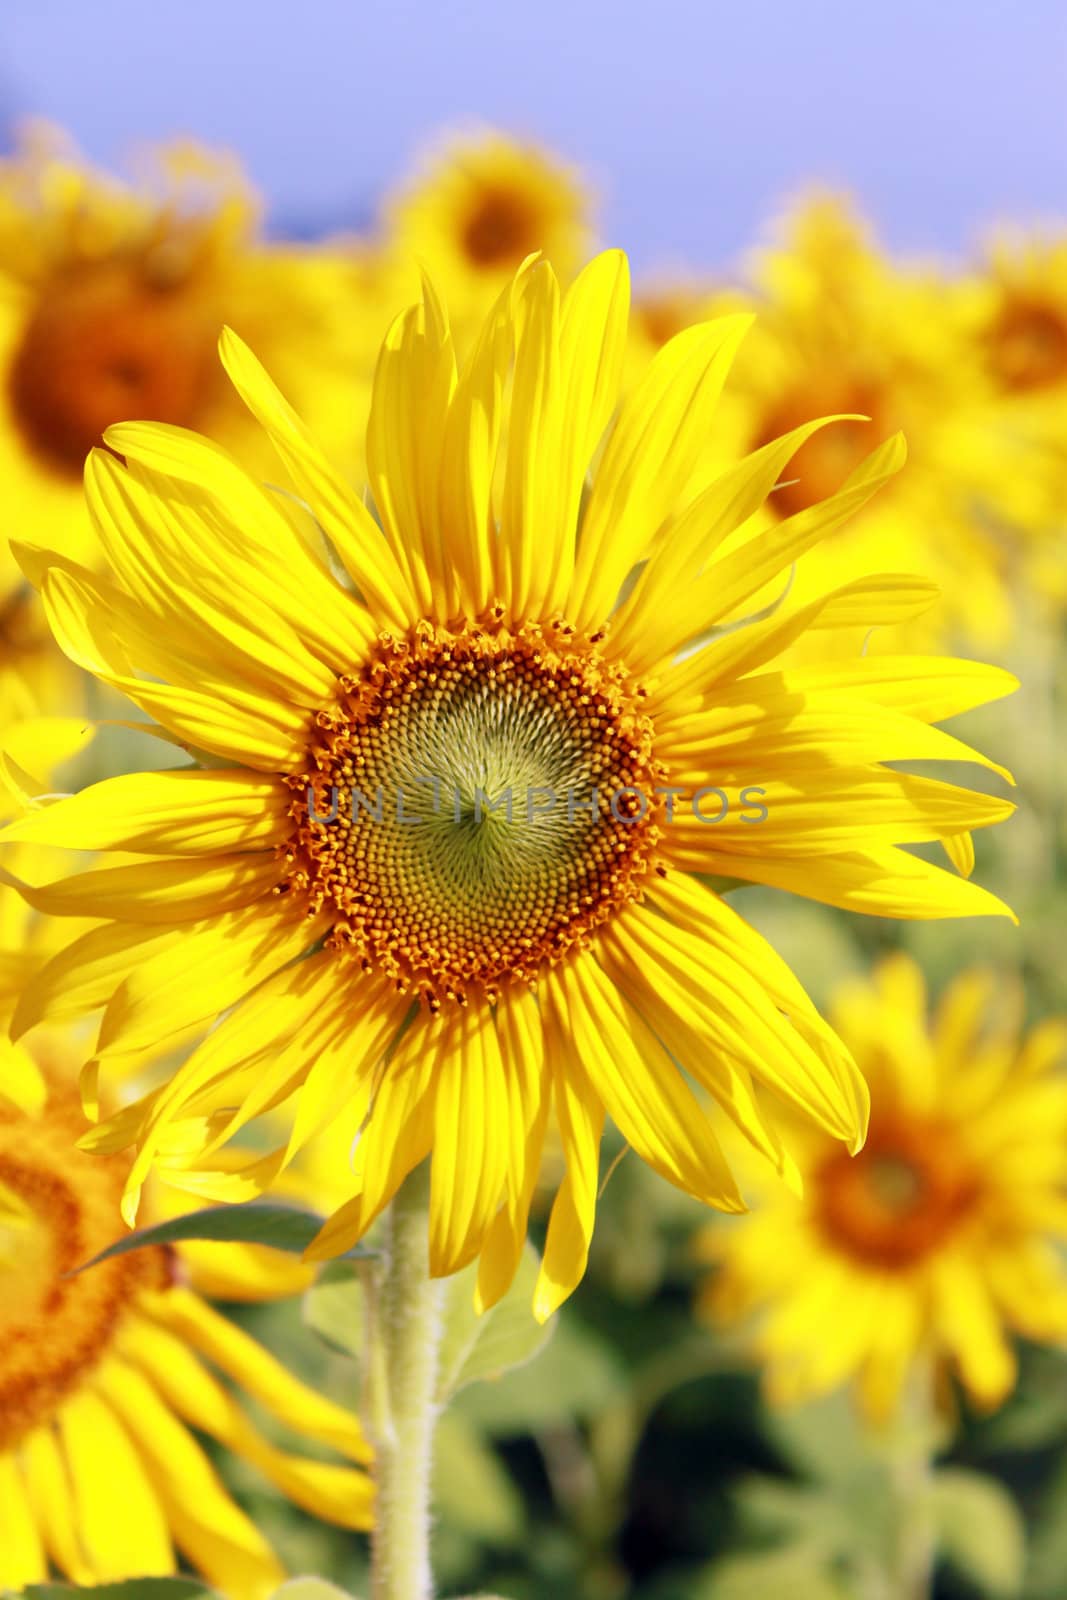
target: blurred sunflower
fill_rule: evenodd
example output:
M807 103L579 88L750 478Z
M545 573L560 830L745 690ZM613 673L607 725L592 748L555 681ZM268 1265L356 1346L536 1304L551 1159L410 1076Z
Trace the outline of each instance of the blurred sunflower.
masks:
M200 1295L185 1247L155 1247L115 1258L74 1277L66 1276L121 1233L118 1205L129 1160L86 1155L76 1147L85 1126L68 1049L58 1060L54 1036L43 1057L46 1100L29 1108L0 1100L0 1185L7 1203L0 1224L0 1585L16 1587L46 1579L50 1561L77 1584L89 1584L176 1571L175 1546L203 1576L233 1595L266 1595L285 1575L259 1530L235 1503L190 1430L206 1434L256 1466L282 1492L317 1516L361 1529L370 1525L371 1481L359 1470L291 1454L264 1438L216 1369L297 1434L365 1463L368 1455L355 1418L296 1379L259 1344L210 1307ZM231 1299L250 1297L250 1283L276 1295L243 1246L203 1246L213 1290Z
M1011 624L1010 566L1001 534L1004 454L986 406L979 352L955 313L944 279L931 271L897 268L873 246L862 224L839 202L825 197L802 205L788 221L780 248L764 252L755 261L752 277L760 319L739 363L729 424L736 453L760 446L814 414L834 414L841 420L804 441L768 505L768 512L786 517L832 494L865 455L870 430L859 419L869 418L879 439L901 428L910 442L909 470L888 491L796 569L797 596L815 592L829 580L843 581L888 563L930 578L942 589L945 602L904 633L907 642L924 646L955 637L986 643L1006 640ZM850 652L859 649L862 631L844 639Z
M56 130L34 124L13 156L0 161L0 463L7 531L48 530L48 537L75 554L88 549L81 483L84 459L111 422L135 415L205 428L265 466L259 436L218 375L215 347L222 323L231 322L256 341L340 450L359 433L348 420L347 327L358 309L358 296L350 293L351 268L340 258L258 240L255 202L235 165L189 144L159 152L157 168L135 189L89 168ZM19 578L5 543L0 563L0 597Z
M664 277L649 280L638 288L634 295L629 328L629 372L632 380L638 377L649 360L675 336L693 325L725 315L749 312L752 308L752 298L729 288L702 282L695 278Z
M96 1050L103 1068L234 1008L169 1081L91 1136L101 1151L137 1146L124 1208L133 1217L140 1185L168 1139L199 1137L196 1182L227 1199L270 1184L319 1127L343 1119L356 1135L354 1195L326 1225L316 1253L335 1254L361 1235L432 1147L431 1272L447 1275L480 1255L480 1302L497 1300L516 1270L550 1110L568 1163L551 1214L535 1310L547 1317L582 1277L593 1227L604 1114L657 1173L726 1211L743 1206L707 1112L676 1063L783 1172L793 1170L776 1131L775 1106L791 1105L854 1149L864 1140L868 1093L851 1059L777 956L704 881L709 874L773 884L849 909L902 918L1006 913L998 899L898 846L955 836L1008 815L1005 801L885 767L884 761L986 759L931 724L1014 688L1008 674L970 662L896 656L783 672L774 659L803 630L906 618L931 600L926 583L875 577L742 626L715 626L873 495L903 462L900 439L882 445L832 498L760 532L745 529L815 421L718 474L705 465L717 400L747 318L703 323L667 343L620 406L629 295L625 257L597 257L563 295L547 263L527 264L496 304L469 359L457 373L448 325L432 291L394 323L378 365L366 448L378 526L244 345L226 333L222 360L331 544L333 555L215 444L183 430L138 422L113 428L86 468L89 504L111 571L104 578L44 550L22 550L63 649L158 720L162 737L212 753L212 765L112 778L12 824L6 839L141 854L142 864L80 872L34 893L39 910L111 919L55 958L22 994L19 1029L61 1005L106 1006ZM282 1104L293 1114L289 1143L237 1172L211 1172L209 1157L254 1117ZM764 821L736 804L746 784L760 785ZM591 489L586 468L614 417ZM736 802L721 810L712 782Z
M1000 237L991 248L981 293L985 315L979 336L984 345L987 370L999 389L1016 396L1067 387L1067 238Z
M455 319L473 312L479 319L529 254L543 251L563 277L571 277L587 252L590 240L590 200L576 172L539 148L491 131L458 136L433 148L419 175L386 204L391 247L405 260L418 260L443 288Z
M1067 562L1064 558L1065 508L1067 501L1067 432L1063 423L1067 386L1067 240L1063 235L1040 236L1002 231L991 243L980 270L965 275L954 287L952 309L975 352L985 389L986 429L1000 446L988 464L988 476L998 480L996 491L989 485L987 499L1001 506L1005 525L1003 540L1012 557L1016 578L1042 606L1067 607Z
M1059 1247L1067 1229L1067 1077L1055 1070L1067 1051L1067 1022L1051 1019L1020 1036L1019 1007L1007 1004L1006 985L982 970L967 971L949 985L929 1022L922 976L911 958L899 954L882 963L871 981L841 987L829 1015L870 1082L873 1110L867 1146L853 1159L815 1132L800 1140L803 1199L767 1177L754 1213L734 1225L704 1231L704 1254L719 1265L703 1296L704 1310L720 1322L759 1317L753 1339L774 1402L809 1399L854 1378L868 1414L881 1420L893 1412L910 1382L923 1372L954 1370L975 1403L989 1408L1003 1401L1013 1387L1016 1367L1009 1334L1058 1343L1067 1337L1067 1273Z

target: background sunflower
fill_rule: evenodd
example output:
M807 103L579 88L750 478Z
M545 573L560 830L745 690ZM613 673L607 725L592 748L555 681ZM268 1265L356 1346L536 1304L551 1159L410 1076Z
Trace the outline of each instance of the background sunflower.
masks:
M176 761L173 746L119 725L130 713L57 653L8 541L87 553L80 476L85 449L130 409L218 437L268 489L281 588L320 640L331 619L299 551L324 552L305 504L213 362L221 320L247 338L373 515L397 514L364 441L380 340L428 276L444 286L461 363L501 284L529 249L546 248L566 288L598 234L635 263L634 312L619 385L631 395L668 339L713 316L759 313L705 451L716 468L817 412L865 413L815 434L782 469L761 528L838 489L862 454L903 426L912 462L854 523L745 601L760 636L872 567L935 581L943 595L898 587L873 632L867 615L784 644L783 669L800 677L830 654L865 676L912 647L990 661L1022 682L1017 696L964 711L952 731L1014 772L1020 806L1008 825L974 837L974 880L1020 916L907 924L736 881L691 838L691 860L783 959L869 1062L877 1107L868 1155L836 1163L809 1133L789 1143L799 1167L825 1168L806 1193L716 1225L714 1251L700 1245L705 1214L606 1131L589 1262L535 1367L462 1390L441 1423L436 1478L435 1569L445 1593L599 1600L870 1600L870 1596L1062 1600L1067 1559L1067 1378L1059 1248L1062 1067L1031 1055L1067 1007L1061 932L1067 891L1063 761L1067 352L1060 112L1063 17L1050 0L1011 13L907 0L879 22L842 0L803 10L680 5L633 17L599 4L512 11L486 0L447 10L190 4L167 21L124 0L90 7L14 6L4 20L6 143L0 190L0 718L53 717L4 731L0 810ZM199 1426L191 1396L213 1358L182 1323L165 1351L149 1324L136 1353L164 1385L180 1370L207 1489L171 1499L225 1513L258 1550L366 1593L366 1543L296 1505L285 1484ZM352 1268L329 1268L314 1293L277 1299L278 1266L189 1243L182 1254L228 1318L319 1391L355 1398L359 1333L338 1317ZM0 1580L39 1573L38 1527L62 1568L72 1481L40 1449L31 1470L3 1455ZM94 1501L100 1560L65 1550L75 1578L120 1571L119 1543L164 1548L147 1456L134 1521L84 1471L87 1450L115 1465L118 1411L89 1400L69 1429ZM0 886L0 977L62 1018L86 1002L62 966L40 977L56 936ZM922 1341L906 1292L923 1246L949 1257L937 1381L897 1381ZM154 1185L152 1207L195 1205L196 1184L230 1190L289 1133L272 1108L238 1131L229 1171L170 1170L187 1188ZM353 1129L338 1118L303 1155L323 1213L349 1200ZM263 631L257 599L209 539L190 558L250 641ZM528 1200L531 1238L541 1248L566 1166L561 1131L551 1126ZM695 1315L701 1302L774 1305L763 1374L744 1327ZM649 626L679 627L706 603L699 581L644 591ZM0 1054L0 1081L39 1116L45 1083L24 1043ZM962 835L943 826L942 839L905 847L923 875L973 862ZM58 921L63 942L96 926L107 884L90 882ZM911 963L956 1029L956 1056L932 1044ZM858 1254L875 1236L896 1261L888 1311ZM680 1030L678 989L645 981L643 1000L664 1034ZM28 846L3 865L39 887L70 868ZM260 669L291 678L299 653L282 630L258 642ZM206 604L181 636L204 683L221 663L197 649L214 625ZM42 1257L19 1257L18 1206L9 1198L0 1226L25 1291ZM921 1129L904 1133L897 1078L912 1092L937 1089ZM847 1381L874 1346L874 1421ZM778 1180L736 1157L743 1193L760 1201ZM633 974L652 962L645 928L616 957ZM278 1452L276 1422L246 1395L247 1415ZM982 1165L983 1227L963 1224ZM932 1230L915 1218L918 1191L940 1201ZM160 895L191 894L180 857ZM37 1521L24 1514L27 1484L53 1512ZM244 1578L200 1562L238 1600ZM973 768L967 786L992 796L999 779ZM143 853L106 862L134 883ZM114 1071L116 1094L154 1087ZM28 116L71 130L21 133ZM739 637L725 630L715 648L729 661ZM86 714L105 722L83 748Z

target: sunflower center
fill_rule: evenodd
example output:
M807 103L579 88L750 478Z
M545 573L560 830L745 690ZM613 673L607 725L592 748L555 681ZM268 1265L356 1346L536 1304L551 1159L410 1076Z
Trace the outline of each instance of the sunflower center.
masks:
M29 319L8 373L9 400L15 422L30 449L53 471L69 478L80 477L85 457L111 423L134 418L188 425L195 421L214 380L214 343L216 322L182 282L134 261L103 263L60 276L45 293Z
M816 1174L815 1211L825 1235L843 1251L869 1265L892 1269L910 1266L936 1249L976 1205L980 1193L977 1175L953 1138L950 1129L939 1124L911 1124L900 1120L873 1130L865 1149L855 1157L836 1151Z
M345 682L339 706L319 715L322 732L308 773L293 782L296 831L289 852L291 886L308 894L314 907L337 910L332 939L437 1008L478 986L491 997L507 981L533 982L544 962L556 962L588 943L590 933L618 908L638 896L655 859L663 777L652 755L652 729L638 687L562 624L553 629L472 626L456 633L426 627L407 640L384 639L359 677Z
M119 1236L122 1230L119 1203L127 1162L122 1158L87 1157L73 1148L85 1125L75 1094L53 1097L41 1117L28 1117L0 1107L0 1188L5 1206L0 1221L0 1451L48 1418L101 1359L128 1304L142 1288L163 1287L169 1280L168 1258L164 1250L146 1250L112 1260L70 1279L63 1276Z
M832 496L869 453L872 435L870 428L856 422L839 422L817 430L794 454L783 474L784 484L773 492L769 505L785 518ZM770 409L750 447L755 449L811 420L815 416L853 413L869 417L876 428L875 438L885 438L892 428L882 387L874 380L830 372L810 385L787 394Z
M658 349L684 330L698 322L706 315L706 297L680 287L645 293L634 301L633 317L648 343Z
M1036 300L1010 299L1005 304L991 326L987 338L988 359L995 377L1008 390L1020 392L1045 388L1067 378L1067 319L1057 308Z
M498 268L516 266L529 254L544 243L538 236L538 217L525 196L503 186L490 186L480 194L465 223L462 236L465 251L469 260L479 268Z

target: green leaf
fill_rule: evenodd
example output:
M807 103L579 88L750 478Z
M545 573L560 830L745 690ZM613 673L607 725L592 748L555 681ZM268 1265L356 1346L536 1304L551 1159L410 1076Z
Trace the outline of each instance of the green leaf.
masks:
M1026 1600L1062 1600L1062 1579L1067 1567L1067 1460L1061 1459L1037 1497L1034 1515L1031 1524L1026 1579Z
M208 1588L198 1579L175 1576L171 1577L146 1577L92 1586L91 1592L95 1600L220 1600L217 1592ZM68 1600L77 1595L86 1595L86 1588L60 1583L30 1584L20 1592L26 1600Z
M527 1244L514 1283L506 1296L494 1307L479 1316L473 1308L478 1269L477 1261L445 1281L441 1313L443 1322L436 1401L443 1407L456 1392L480 1380L494 1378L531 1360L552 1336L552 1324L540 1325L533 1316L531 1304L540 1264L536 1251ZM305 1297L305 1320L327 1343L356 1359L362 1358L363 1289L350 1267L330 1265Z
M303 1315L305 1324L334 1349L358 1361L362 1360L364 1314L362 1285L352 1267L342 1259L327 1265L303 1298Z
M209 1207L190 1212L155 1225L130 1232L78 1267L71 1276L112 1257L151 1246L190 1240L250 1243L301 1254L323 1226L324 1219L318 1214L275 1202L250 1201L242 1203ZM357 1246L338 1259L365 1257L374 1253Z
M998 1482L973 1472L952 1468L936 1473L931 1484L930 1499L939 1548L949 1563L985 1594L1000 1600L1012 1600L1021 1593L1026 1555L1025 1533L1021 1516L1013 1498Z
M786 1548L730 1557L715 1563L687 1592L688 1600L781 1600L785 1597L801 1597L805 1600L850 1600L849 1591L827 1571L820 1553L807 1544L799 1543Z
M272 1593L270 1600L355 1600L348 1592L325 1580L314 1576L302 1576L288 1580Z
M523 1502L514 1483L494 1449L462 1413L453 1409L440 1416L436 1431L433 1500L435 1518L440 1524L473 1536L484 1544L513 1546L521 1540L524 1527Z
M473 1304L478 1272L477 1260L447 1281L437 1393L438 1404L444 1405L456 1392L479 1380L499 1377L502 1373L526 1364L540 1351L552 1335L554 1323L539 1324L532 1314L532 1300L541 1265L536 1251L527 1242L512 1287L497 1305L479 1316Z
M513 1436L542 1427L588 1419L600 1413L606 1405L626 1391L627 1375L619 1355L605 1339L573 1318L562 1318L548 1346L539 1357L534 1382L523 1372L508 1373L495 1382L476 1385L464 1391L457 1401L459 1409L475 1423L497 1437Z

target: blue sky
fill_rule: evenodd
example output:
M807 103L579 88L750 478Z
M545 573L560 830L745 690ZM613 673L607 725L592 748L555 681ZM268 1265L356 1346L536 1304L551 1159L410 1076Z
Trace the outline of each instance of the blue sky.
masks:
M628 249L639 267L714 264L733 259L782 200L807 181L820 180L852 190L897 248L958 254L996 217L1046 220L1067 217L1067 8L1058 0L901 0L891 8L853 0L708 0L636 5L598 0L547 0L521 7L508 0L453 0L453 4L350 0L183 0L171 7L134 0L6 0L0 18L0 104L7 117L42 113L67 124L93 157L112 162L141 138L191 132L241 151L268 200L273 225L307 232L360 223L388 183L436 129L478 119L545 140L587 168L602 195L603 236Z

